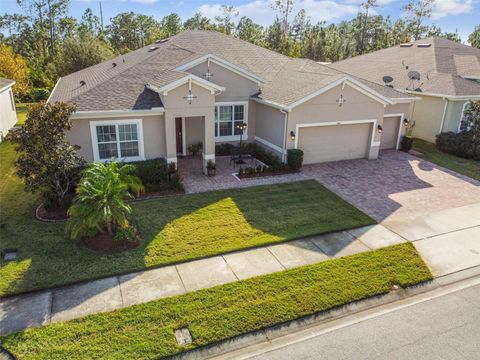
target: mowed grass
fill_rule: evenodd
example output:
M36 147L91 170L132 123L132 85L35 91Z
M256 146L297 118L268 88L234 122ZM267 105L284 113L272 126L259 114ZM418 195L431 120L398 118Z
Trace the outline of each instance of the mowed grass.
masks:
M15 104L17 116L17 125L23 125L26 119L28 111L27 109L28 105L30 105L33 103L17 103Z
M480 180L480 161L471 159L466 159L442 152L432 143L419 139L414 139L414 149L423 153L422 158L426 160L474 179Z
M320 233L335 231L375 223L372 219L314 181L309 181L212 192L145 201L132 204L133 210L132 221L139 229L143 237L142 245L131 251L113 255L92 253L71 240L66 233L64 224L47 224L33 220L34 211L40 200L37 196L23 192L23 184L16 175L14 166L15 152L11 143L5 142L0 145L1 170L0 187L0 254L7 249L17 249L19 259L8 263L0 259L0 296L60 285L168 264Z
M404 243L382 249L281 272L130 307L110 313L92 315L84 318L9 335L1 339L2 346L21 359L155 359L239 335L358 300L388 292L392 285L407 286L430 280L431 274L411 243ZM177 345L174 338L174 331L187 326L193 336L193 344L183 347Z

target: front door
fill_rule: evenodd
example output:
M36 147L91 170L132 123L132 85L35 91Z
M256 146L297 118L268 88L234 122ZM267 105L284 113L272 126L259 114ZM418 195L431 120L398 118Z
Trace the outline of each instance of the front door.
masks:
M175 118L176 126L176 147L177 155L180 154L184 155L183 154L183 135L182 122L182 118Z

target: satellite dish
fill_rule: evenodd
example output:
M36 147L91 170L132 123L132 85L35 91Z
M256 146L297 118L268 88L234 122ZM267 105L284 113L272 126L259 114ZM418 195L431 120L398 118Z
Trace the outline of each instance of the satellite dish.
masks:
M408 72L408 76L410 80L415 80L419 81L421 76L419 72L415 71L414 71L413 70Z
M393 81L393 77L389 76L383 76L383 78L382 79L385 84L391 83Z
M413 91L420 92L422 92L422 89L421 88L417 88Z

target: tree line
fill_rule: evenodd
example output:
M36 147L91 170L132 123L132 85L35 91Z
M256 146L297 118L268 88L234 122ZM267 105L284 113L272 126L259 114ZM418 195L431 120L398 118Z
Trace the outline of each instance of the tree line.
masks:
M20 14L5 14L0 17L0 76L16 79L15 94L20 101L37 101L46 97L58 78L113 57L142 47L160 39L169 37L185 30L213 30L222 32L263 47L294 57L301 57L323 62L332 62L433 35L441 36L460 43L461 39L457 33L443 32L438 26L426 24L432 13L435 0L411 0L403 6L404 15L395 21L376 12L377 0L365 0L358 13L352 20L331 24L323 22L313 23L304 8L293 14L294 0L272 0L270 6L277 16L271 25L261 26L248 17L240 17L237 9L231 5L221 5L221 13L212 21L199 12L184 21L174 12L158 20L152 16L130 12L121 13L110 19L109 25L104 26L102 20L88 7L79 20L68 15L70 0L16 0L23 10ZM471 45L480 48L480 24L473 31L469 38Z

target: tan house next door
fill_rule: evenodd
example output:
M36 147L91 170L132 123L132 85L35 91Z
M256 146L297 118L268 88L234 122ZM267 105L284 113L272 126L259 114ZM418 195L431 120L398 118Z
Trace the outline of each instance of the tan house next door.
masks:
M381 138L380 141L380 150L389 149L397 149L398 138L398 134L400 125L401 118L399 115L394 117L385 117L383 121Z

